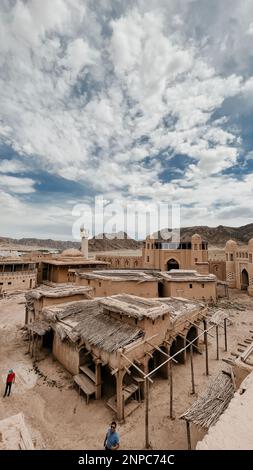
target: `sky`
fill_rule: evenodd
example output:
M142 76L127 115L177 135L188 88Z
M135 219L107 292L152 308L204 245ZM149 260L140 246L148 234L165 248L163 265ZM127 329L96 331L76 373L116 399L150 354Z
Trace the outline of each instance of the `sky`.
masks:
M180 206L181 226L202 225L217 225L238 226L251 223L253 219L253 4L252 0L47 0L0 0L0 236L69 239L78 236L78 222L89 225L89 211L97 197L104 199L104 231L123 230L122 217L114 207L131 207L138 214L155 213L159 204ZM134 217L130 216L128 230L130 235L135 234ZM161 219L157 228L172 226L165 219ZM97 229L101 232L102 214Z

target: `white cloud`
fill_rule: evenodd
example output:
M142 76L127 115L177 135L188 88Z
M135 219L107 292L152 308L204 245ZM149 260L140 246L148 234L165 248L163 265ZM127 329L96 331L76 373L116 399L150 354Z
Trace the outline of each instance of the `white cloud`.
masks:
M6 188L8 191L19 194L27 194L35 192L34 185L35 183L36 182L29 178L21 178L5 175L0 174L0 188Z
M32 0L22 1L6 2L0 4L0 101L0 138L22 155L22 162L4 160L0 161L1 183L7 189L20 194L35 192L32 178L16 178L5 174L25 171L30 166L30 155L37 159L37 167L65 178L87 184L94 189L117 197L125 194L165 199L172 195L177 199L185 198L198 206L199 200L205 200L207 186L218 192L216 184L226 181L218 173L233 166L244 146L237 131L230 126L229 118L222 118L222 107L226 99L232 100L239 96L252 103L252 79L250 73L249 31L253 22L253 8L250 0L229 0L231 8L227 10L222 3L215 0L212 9L206 0L187 1L183 2L160 0L141 0L126 2L63 0ZM165 168L169 173L171 156L189 156L192 160L186 172L176 181L167 183L159 180L159 173ZM244 197L251 194L246 179ZM221 117L213 121L214 113L218 111ZM147 168L145 157L152 157ZM220 196L226 202L224 190Z

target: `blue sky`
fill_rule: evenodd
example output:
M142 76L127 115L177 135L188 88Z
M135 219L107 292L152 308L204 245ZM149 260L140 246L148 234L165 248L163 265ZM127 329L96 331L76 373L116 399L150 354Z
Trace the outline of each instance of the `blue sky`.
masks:
M71 239L73 225L78 217L76 205L92 206L95 196L102 195L105 201L119 205L130 204L143 213L161 203L181 205L181 225L225 225L238 226L252 222L253 155L253 2L249 0L130 0L1 0L0 8L0 235L5 236ZM118 230L124 229L120 215L113 218ZM130 235L134 234L134 225L129 224ZM162 219L160 228L169 224ZM112 231L108 222L106 231Z

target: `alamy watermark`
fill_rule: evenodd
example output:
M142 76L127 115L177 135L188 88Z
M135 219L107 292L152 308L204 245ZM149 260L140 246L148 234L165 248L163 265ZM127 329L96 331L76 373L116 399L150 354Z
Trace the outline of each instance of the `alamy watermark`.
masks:
M85 236L93 237L97 239L107 238L108 239L124 239L126 235L137 240L145 239L149 235L156 239L162 239L174 243L180 243L180 205L161 202L144 203L143 201L111 202L103 198L103 196L96 196L92 204L78 204L73 207L72 214L76 219L72 227L72 234L74 239L80 240L80 230Z

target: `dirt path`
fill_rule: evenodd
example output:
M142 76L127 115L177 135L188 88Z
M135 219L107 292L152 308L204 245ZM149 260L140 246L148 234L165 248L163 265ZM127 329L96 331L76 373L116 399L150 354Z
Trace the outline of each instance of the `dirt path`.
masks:
M37 449L101 449L105 432L112 418L111 412L102 401L90 400L88 407L84 398L80 397L74 388L71 375L49 355L35 366L27 352L27 344L24 340L24 334L21 328L24 321L24 295L18 295L12 298L0 300L0 390L2 394L0 400L0 420L22 411ZM215 339L210 338L209 351L211 376L205 377L205 355L194 354L194 365L196 388L196 396L191 395L191 378L189 357L185 365L175 365L174 370L174 410L176 418L172 422L169 418L169 385L165 379L156 379L150 390L150 438L153 449L187 449L185 423L178 418L206 387L211 379L213 379L219 370L225 367L225 363L216 359L216 350ZM246 310L242 311L230 308L229 312L233 323L228 329L228 339L229 351L233 350L239 341L248 335L248 330L253 328L253 299L241 292L234 290L230 292L232 300L245 306ZM144 449L144 404L119 427L122 449ZM15 369L17 376L12 395L8 398L2 399L6 374L9 368ZM194 447L204 433L192 427L192 443ZM224 340L221 332L220 341L220 357L229 357L229 352L224 354Z

